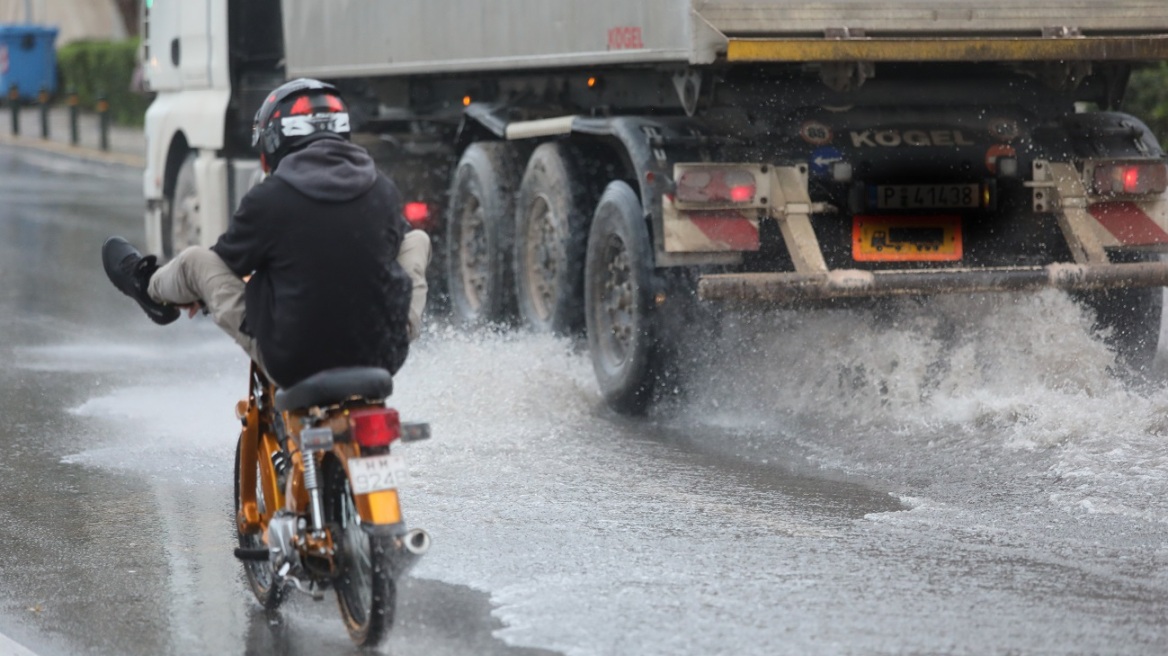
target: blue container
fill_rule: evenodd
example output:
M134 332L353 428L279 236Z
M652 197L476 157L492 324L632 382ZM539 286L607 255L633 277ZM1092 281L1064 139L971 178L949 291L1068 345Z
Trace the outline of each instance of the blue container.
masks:
M55 41L59 28L26 24L0 24L0 97L7 98L12 85L16 85L22 100L35 100L43 87L51 94L56 92L57 76Z

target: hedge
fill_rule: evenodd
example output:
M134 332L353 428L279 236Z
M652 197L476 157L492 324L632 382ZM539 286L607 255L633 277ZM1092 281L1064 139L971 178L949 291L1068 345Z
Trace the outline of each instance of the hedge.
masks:
M103 94L109 103L112 121L127 125L143 125L145 110L151 101L148 95L131 89L137 61L139 39L130 39L119 41L78 41L58 48L57 55L62 94L74 89L78 94L80 105L84 108L94 108L98 97Z

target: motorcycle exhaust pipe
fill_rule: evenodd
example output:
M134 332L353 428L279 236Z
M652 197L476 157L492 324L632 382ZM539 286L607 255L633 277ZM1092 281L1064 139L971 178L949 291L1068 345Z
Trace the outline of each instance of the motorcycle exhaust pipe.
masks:
M412 529L403 536L399 547L394 555L393 562L394 578L400 577L410 570L422 556L429 550L431 543L428 533L421 529Z
M408 531L403 540L403 545L407 552L417 557L423 555L429 550L431 543L430 537L426 531L422 529L413 529Z

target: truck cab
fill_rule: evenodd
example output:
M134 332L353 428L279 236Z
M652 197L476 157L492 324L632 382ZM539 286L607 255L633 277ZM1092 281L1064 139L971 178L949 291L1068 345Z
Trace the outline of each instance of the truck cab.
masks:
M211 245L226 228L229 217L248 188L261 178L259 163L250 147L250 118L267 92L283 81L280 5L279 0L145 0L142 9L144 79L149 90L157 94L145 117L147 148L143 188L146 204L146 249L167 259L188 245Z

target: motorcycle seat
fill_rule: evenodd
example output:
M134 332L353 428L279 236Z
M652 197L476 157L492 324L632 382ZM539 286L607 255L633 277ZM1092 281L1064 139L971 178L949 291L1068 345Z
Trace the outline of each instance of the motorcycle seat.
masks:
M286 389L277 390L274 403L277 410L282 412L319 406L334 405L356 397L371 400L382 400L392 393L392 376L387 370L375 367L346 367L326 370L313 375Z

